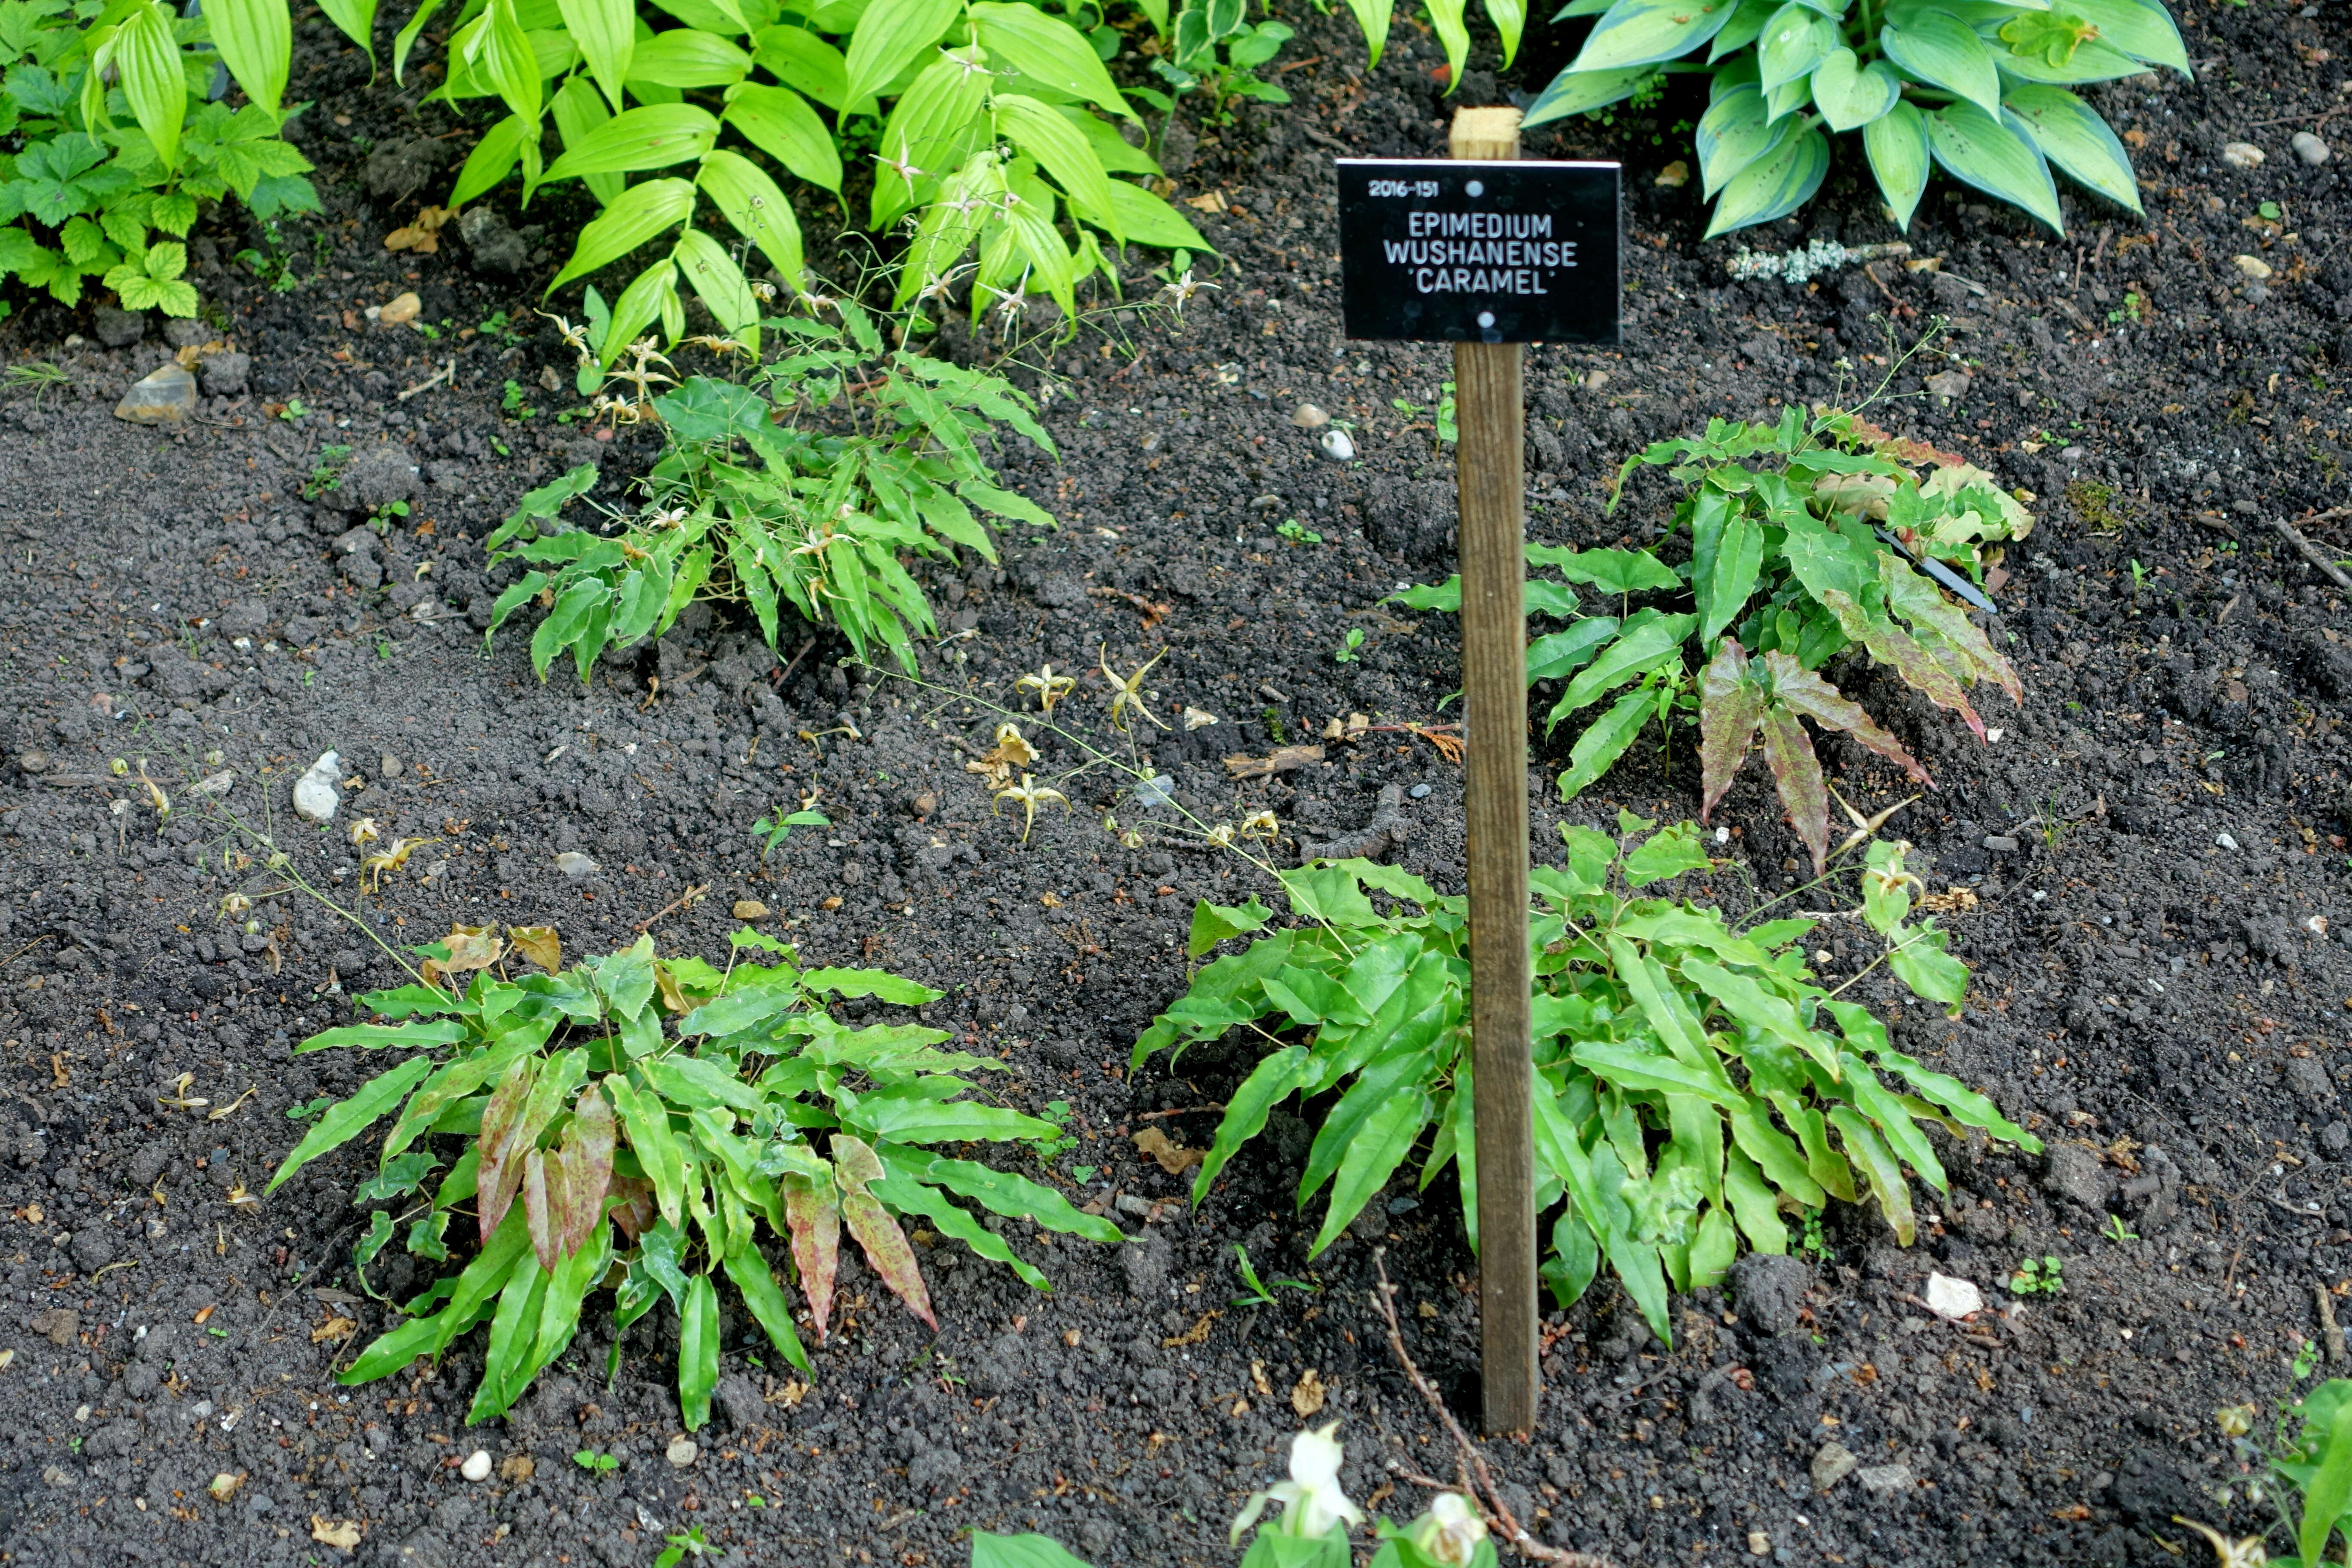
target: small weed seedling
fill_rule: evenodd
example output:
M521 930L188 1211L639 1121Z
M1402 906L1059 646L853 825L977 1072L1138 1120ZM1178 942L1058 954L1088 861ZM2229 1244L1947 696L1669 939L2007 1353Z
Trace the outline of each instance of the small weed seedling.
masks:
M2292 1363L2292 1376L2298 1383L2308 1378L2318 1364L2321 1358L2321 1351L2315 1342L2306 1339L2302 1343Z
M332 1103L331 1096L320 1095L305 1103L289 1108L285 1114L289 1120L306 1121L320 1115Z
M1276 531L1278 536L1292 542L1319 544L1324 542L1323 536L1318 532L1308 530L1296 518L1286 519L1276 528Z
M1353 627L1349 630L1341 647L1333 655L1335 662L1345 664L1356 662L1360 658L1359 651L1364 643L1366 635L1361 627Z
M8 391L32 394L37 403L48 393L68 385L71 380L59 367L50 362L28 361L9 365L4 375Z
M667 1549L656 1558L654 1568L676 1568L688 1556L701 1558L713 1550L698 1524L682 1533L666 1536Z
M583 1448L572 1455L573 1461L583 1468L593 1473L608 1473L617 1469L620 1461L616 1456Z
M308 416L309 411L299 397L289 397L279 410L278 416L283 422L293 423Z
M2011 1293L2021 1296L2059 1294L2064 1290L2061 1259L2047 1256L2038 1259L2026 1258L2008 1282Z
M831 820L822 813L810 809L802 809L786 814L780 811L760 817L752 826L753 833L765 837L760 858L764 862L788 837L793 827L800 826L828 826Z
M2129 1230L2121 1216L2111 1215L2101 1233L2108 1239L2119 1245L2141 1239L2137 1234Z
M1230 1299L1229 1305L1255 1307L1276 1305L1277 1300L1268 1287L1314 1293L1316 1287L1307 1282L1278 1277L1269 1281L1263 1281L1248 1257L1245 1247L1236 1243L1237 1268L1246 1289L1245 1294Z
M1068 1129L1074 1110L1068 1101L1056 1100L1042 1107L1041 1119L1051 1125L1052 1132L1031 1140L1031 1147L1041 1164L1050 1169L1055 1161L1076 1146L1078 1140Z
M512 417L527 421L535 416L538 410L527 404L524 389L520 383L509 378L505 382L500 405L502 412Z
M1816 1212L1804 1216L1801 1235L1797 1243L1797 1250L1801 1255L1811 1258L1820 1264L1832 1261L1833 1252L1827 1241L1822 1228L1821 1215Z

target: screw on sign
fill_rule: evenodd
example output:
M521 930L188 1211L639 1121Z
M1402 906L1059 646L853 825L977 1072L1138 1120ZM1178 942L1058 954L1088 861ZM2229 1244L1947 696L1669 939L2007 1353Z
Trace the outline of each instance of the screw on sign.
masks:
M1531 1430L1537 1405L1538 1269L1531 1119L1524 568L1522 347L1528 342L1616 343L1619 334L1620 166L1615 163L1519 162L1517 110L1460 109L1449 135L1450 161L1339 160L1344 329L1350 339L1454 342L1462 630L1466 729L1465 790L1472 970L1473 1050L1485 1427L1491 1432Z

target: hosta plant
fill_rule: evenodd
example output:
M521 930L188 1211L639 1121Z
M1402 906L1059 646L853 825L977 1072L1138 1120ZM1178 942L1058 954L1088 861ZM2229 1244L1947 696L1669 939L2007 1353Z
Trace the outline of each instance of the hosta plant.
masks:
M279 135L280 104L288 75L291 37L286 0L219 0L191 17L156 0L69 5L63 0L0 0L0 280L12 275L69 308L79 303L88 279L97 279L128 308L192 318L199 302L187 273L185 238L204 203L236 195L258 216L319 209L306 159ZM240 109L211 100L214 73L224 63L251 100Z
M793 290L803 289L802 231L776 171L841 200L846 160L870 163L875 176L866 219L877 231L911 220L896 301L969 282L975 313L1005 296L1043 295L1073 315L1076 283L1109 265L1102 243L1208 249L1188 220L1131 177L1160 172L1118 129L1137 117L1102 63L1118 38L1013 0L466 0L447 35L446 78L433 96L453 103L494 99L507 110L481 137L458 174L449 205L476 201L519 170L526 205L542 185L578 178L604 211L583 228L554 289L659 241L660 249L619 294L601 357L606 365L656 322L673 341L684 332L684 289L698 298L724 331L755 344L761 315L745 247ZM396 71L444 0L425 0L396 41ZM562 152L544 163L541 140L552 128Z
M781 1355L808 1364L782 1277L797 1282L820 1343L828 1333L842 1228L910 1312L937 1326L904 1217L1006 1266L1041 1290L1047 1281L966 1205L1108 1244L1122 1235L1045 1185L945 1152L948 1147L1052 1136L1050 1122L964 1097L995 1059L940 1049L945 1032L907 1022L847 1028L827 1012L829 999L868 996L911 1007L941 994L881 971L799 967L792 948L749 929L736 932L726 969L692 957L657 958L651 941L565 969L552 931L462 927L427 949L415 983L359 999L368 1020L314 1035L299 1049L358 1048L399 1058L348 1099L330 1107L272 1177L272 1190L308 1163L393 1117L359 1202L404 1205L399 1215L379 1208L357 1250L362 1272L394 1238L431 1264L473 1256L400 1308L405 1319L364 1349L341 1380L362 1384L441 1352L478 1322L489 1322L487 1361L468 1420L501 1415L572 1341L590 1294L612 1288L615 1363L620 1332L665 1299L677 1312L679 1397L688 1426L703 1425L719 1373L719 1290L730 1286ZM529 957L538 972L509 975L506 963Z
M1813 978L1801 944L1815 921L1787 918L1736 930L1717 906L1641 893L1640 889L1711 866L1692 823L1662 827L1621 814L1618 835L1567 826L1564 863L1532 872L1534 1113L1539 1209L1556 1209L1544 1275L1563 1306L1578 1300L1605 1259L1661 1338L1669 1335L1668 1292L1719 1283L1742 1248L1786 1252L1790 1217L1870 1195L1902 1244L1916 1232L1909 1175L1944 1191L1946 1175L1919 1123L1979 1128L2030 1151L2040 1146L1980 1095L1894 1048L1879 1018ZM1452 1164L1472 1246L1477 1239L1465 905L1394 867L1349 859L1278 874L1297 925L1276 930L1264 905L1196 908L1190 950L1197 958L1228 937L1258 933L1244 951L1210 962L1134 1047L1136 1063L1243 1028L1272 1047L1233 1092L1192 1190L1197 1204L1278 1104L1333 1094L1295 1193L1301 1210L1329 1189L1310 1251L1321 1252L1409 1161L1423 1187ZM1862 878L1861 927L1885 942L1882 963L1915 994L1957 1014L1968 974L1932 917L1915 921L1902 847L1874 842Z
M1926 784L1929 774L1896 739L1818 672L1832 658L1853 647L1984 736L1969 689L1989 679L2016 701L2022 691L2014 669L1936 578L1963 588L1983 579L1987 546L2026 537L2033 519L1983 470L1922 443L1895 438L1849 413L1832 412L1810 419L1792 405L1778 426L1711 420L1706 435L1658 443L1626 461L1618 485L1641 466L1664 466L1686 489L1673 523L1689 541L1689 560L1672 566L1649 551L1528 546L1529 561L1554 568L1565 581L1527 584L1528 610L1567 624L1529 643L1528 679L1564 681L1546 730L1608 700L1582 727L1558 786L1568 800L1603 776L1655 719L1668 738L1693 721L1699 731L1705 820L1750 752L1760 744L1790 820L1821 870L1828 852L1828 784L1801 720L1848 735ZM1458 609L1459 579L1399 595L1415 608ZM1597 589L1603 602L1589 614L1571 584Z
M1558 17L1598 16L1579 55L1528 110L1528 126L1595 110L1654 89L1662 72L1709 71L1710 104L1696 124L1696 149L1704 195L1716 203L1708 237L1780 217L1801 207L1820 187L1832 155L1828 133L1860 131L1864 153L1894 221L1907 231L1932 166L2064 232L2051 165L2092 192L2137 214L2137 182L2124 146L2100 115L2068 88L2167 67L2189 76L2189 59L2169 15L2157 0L2042 0L2039 5L1967 0L1571 0ZM1676 63L1704 47L1704 62Z
M530 567L494 605L491 630L534 597L548 606L530 644L539 673L568 649L583 682L599 652L662 633L695 597L748 602L772 647L786 608L810 624L839 626L858 657L887 647L908 670L914 668L913 637L937 635L934 615L899 555L943 558L964 547L994 561L995 550L977 512L1049 528L1054 520L1026 498L999 487L986 451L1001 424L1052 453L1055 443L1034 418L1033 400L1003 377L889 346L873 317L845 300L837 306L839 326L796 315L770 322L793 351L753 369L743 384L698 374L649 401L671 443L645 482L652 500L607 533L562 529L556 514L596 479L589 465L530 493L488 541L494 560L518 559Z

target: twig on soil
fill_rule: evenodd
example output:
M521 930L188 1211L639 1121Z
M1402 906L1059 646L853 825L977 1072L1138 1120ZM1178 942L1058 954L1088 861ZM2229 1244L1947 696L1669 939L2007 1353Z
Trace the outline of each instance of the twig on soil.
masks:
M2344 1333L2335 1316L2330 1291L2325 1284L2315 1283L2314 1287L2315 1300L2328 1360L2331 1364L2341 1364L2352 1358L2352 1352L2348 1352Z
M772 689L781 691L795 668L814 647L816 638L812 637L806 639L789 663L784 666L772 682Z
M1391 1298L1394 1289L1385 1273L1383 1247L1374 1249L1373 1259L1380 1284L1372 1298L1385 1322L1390 1347L1412 1383L1439 1418L1456 1447L1462 1486L1492 1531L1500 1534L1525 1556L1573 1568L1613 1568L1607 1559L1550 1547L1533 1538L1517 1521L1504 1503L1486 1463L1406 1350ZM1412 1483L1440 1489L1458 1489L1418 1474L1391 1460L1391 1470ZM1470 1482L1475 1469L1477 1485Z
M2352 578L2294 525L2283 519L2272 518L2271 526L2300 552L2309 563L2340 588L2352 593ZM2317 515L2313 521L2330 520L2352 510L2339 507Z
M667 916L686 907L709 891L710 884L707 883L690 887L668 905L632 927L633 931L642 933Z
M404 390L397 395L397 401L404 403L415 396L446 382L454 387L456 361L453 356L443 368L427 380Z

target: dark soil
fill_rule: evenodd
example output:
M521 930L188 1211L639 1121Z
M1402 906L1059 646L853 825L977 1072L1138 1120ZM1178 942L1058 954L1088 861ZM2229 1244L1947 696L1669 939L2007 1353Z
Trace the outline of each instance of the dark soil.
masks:
M1137 1153L1145 1126L1199 1147L1248 1049L1204 1050L1129 1075L1135 1034L1184 984L1183 934L1195 899L1268 890L1233 859L1155 838L1123 849L1100 824L1126 781L1101 765L1023 845L966 757L982 750L1018 672L1162 658L1150 679L1161 716L1206 710L1215 728L1152 732L1142 743L1212 820L1277 812L1287 833L1318 842L1378 816L1396 858L1446 889L1462 878L1459 773L1399 733L1334 746L1321 766L1236 784L1220 759L1312 738L1335 715L1443 718L1456 668L1452 622L1380 607L1397 584L1443 576L1451 531L1450 462L1428 426L1448 362L1442 349L1345 343L1332 307L1332 153L1430 154L1443 145L1435 44L1401 25L1397 47L1366 78L1350 26L1300 12L1290 112L1255 110L1189 147L1180 195L1222 192L1203 224L1226 260L1180 322L1125 321L1139 357L1083 334L1053 358L1060 462L1020 447L1011 480L1058 512L1060 532L930 583L953 630L913 688L701 613L588 688L532 679L527 618L487 656L479 539L521 489L590 459L611 497L651 457L652 437L606 444L554 423L570 365L528 310L559 263L563 207L432 257L387 256L383 235L436 197L457 160L414 181L414 141L451 123L303 23L304 124L330 210L293 227L299 287L271 294L226 258L257 238L226 218L196 248L252 387L177 437L120 424L109 410L168 351L83 343L94 329L29 308L6 331L11 363L47 360L71 384L0 405L0 1113L13 1351L0 1373L0 1551L22 1563L295 1563L350 1555L312 1540L314 1521L358 1521L370 1563L649 1564L664 1534L698 1523L733 1562L961 1563L960 1531L1043 1528L1100 1564L1223 1563L1225 1523L1298 1425L1289 1395L1310 1369L1350 1449L1350 1489L1402 1518L1420 1505L1391 1458L1444 1476L1453 1464L1366 1304L1375 1248L1388 1247L1414 1352L1464 1412L1475 1411L1475 1268L1449 1186L1403 1182L1310 1265L1289 1202L1308 1123L1279 1117L1197 1213ZM1890 312L1906 336L1940 312L1955 363L1914 360L1878 416L2037 491L2042 528L2012 552L2001 624L2029 705L1989 749L1890 686L1846 677L1943 787L1896 816L1931 884L1977 900L1949 921L1978 973L1958 1024L1864 989L1910 1050L1982 1088L2050 1143L2047 1159L1955 1149L1954 1187L1918 1247L1895 1249L1874 1215L1841 1210L1825 1258L1685 1301L1670 1352L1612 1287L1552 1321L1540 1430L1496 1458L1545 1539L1626 1562L2171 1563L2175 1513L2247 1530L2246 1470L2212 1412L2289 1394L2296 1350L2321 1336L2314 1287L2352 1275L2351 629L2341 601L2265 521L2343 500L2352 216L2333 165L2307 168L2284 141L2342 100L2304 12L2190 5L2198 85L2143 80L2093 91L2139 149L2147 222L2075 200L2063 243L1937 184L1910 239L1941 271L1728 287L1693 190L1656 185L1683 104L1529 150L1627 160L1626 342L1529 356L1531 528L1575 542L1653 537L1659 493L1637 489L1612 519L1601 481L1637 444L1868 385ZM397 973L330 910L289 895L229 921L228 817L273 824L305 870L394 943L452 922L554 923L571 954L655 931L667 950L717 953L738 899L815 960L887 965L949 993L926 1011L1003 1054L1010 1102L1070 1105L1080 1152L1137 1240L1118 1250L1025 1241L1057 1283L1049 1298L943 1247L926 1258L945 1328L928 1341L853 1265L837 1337L799 1400L734 1319L716 1426L686 1468L667 1352L652 1317L607 1387L602 1308L512 1418L464 1428L472 1342L432 1374L341 1391L331 1381L383 1315L349 1268L361 1145L252 1204L299 1131L285 1114L364 1070L336 1053L296 1058L306 1035ZM1695 763L1644 748L1563 815L1549 784L1572 737L1541 742L1536 854L1563 820L1689 814ZM423 467L411 510L377 546L335 543L359 519L300 498L325 447L355 447L397 489L400 448ZM1754 887L1793 883L1800 849L1751 768L1719 816ZM1740 237L1888 239L1849 150L1810 223ZM370 781L322 834L289 810L291 782L322 750ZM342 823L437 839L362 900ZM1962 1330L1916 1300L1930 1268L2015 1309ZM754 818L819 788L835 826L798 832L763 864ZM1339 465L1289 420L1298 402L1354 420L1361 461ZM1233 1250L1322 1289L1238 1308ZM1829 742L1865 812L1901 798L1875 759ZM436 341L372 325L363 309L415 288ZM179 806L162 829L112 757L142 758ZM1832 1440L1874 1468L1818 1496L1809 1468ZM2011 1302L2021 1259L2062 1260L2064 1293ZM1091 674L1065 715L1108 737ZM423 1277L389 1253L372 1282L394 1296ZM456 1468L478 1445L509 1465L469 1485ZM190 791L221 767L238 781L218 804ZM457 382L397 400L454 355Z

